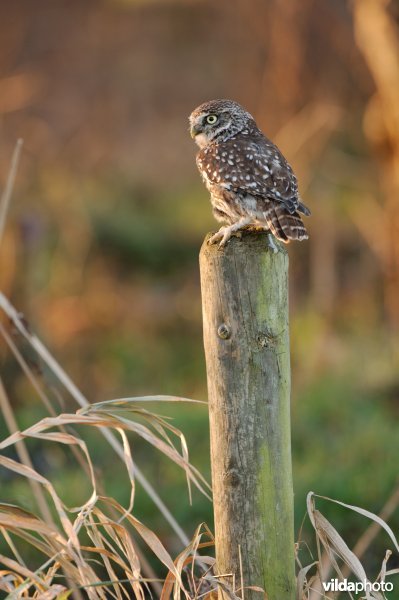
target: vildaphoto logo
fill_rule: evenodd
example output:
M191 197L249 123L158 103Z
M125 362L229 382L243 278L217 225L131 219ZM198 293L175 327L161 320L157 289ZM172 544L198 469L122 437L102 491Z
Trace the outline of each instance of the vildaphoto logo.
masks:
M376 582L372 583L368 581L358 582L354 582L344 579L341 581L337 579L332 579L327 582L323 582L323 587L325 592L331 591L332 592L338 592L345 591L358 593L366 591L372 592L373 591L389 592L393 590L393 586L392 582Z

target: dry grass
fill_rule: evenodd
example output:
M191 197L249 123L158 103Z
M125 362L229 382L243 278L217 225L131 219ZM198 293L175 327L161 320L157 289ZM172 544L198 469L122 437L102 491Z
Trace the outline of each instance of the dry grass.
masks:
M358 555L350 549L339 533L327 519L316 507L316 498L329 501L351 510L369 519L387 532L395 549L399 554L399 544L392 530L382 518L364 509L309 492L307 500L307 513L316 534L316 539L318 560L305 567L297 560L300 568L297 579L297 600L324 598L334 598L339 595L324 594L321 582L326 581L332 576L342 581L352 573L359 582L378 583L380 584L390 580L392 576L399 573L399 569L387 570L387 562L392 554L392 550L387 550L383 559L380 571L376 578L369 577ZM382 600L386 598L383 592L365 590L365 599L370 600ZM314 566L317 572L309 577L309 573ZM328 565L327 569L322 569L322 565ZM348 597L353 598L352 593L348 592ZM329 572L334 570L334 576ZM322 551L325 553L323 558Z
M207 571L213 567L213 558L198 555L198 551L213 544L212 536L207 528L199 528L183 553L174 561L156 534L133 516L137 468L133 460L129 435L136 434L165 455L185 471L189 489L192 484L209 497L210 487L198 471L190 464L186 442L183 435L165 419L145 408L149 401L166 402L195 402L178 398L159 396L112 400L95 404L87 404L75 413L47 417L23 431L15 431L0 443L0 451L20 445L19 462L1 454L0 465L31 483L36 498L48 508L43 517L4 503L0 505L0 527L12 557L1 556L0 560L5 568L1 574L0 589L8 593L10 598L61 598L83 589L88 598L145 598L150 584L161 593L161 598L176 597L196 598L212 588L212 579ZM26 450L26 441L35 438L74 449L80 466L88 475L92 491L82 506L66 507L51 481L43 476L33 467ZM78 426L97 428L112 442L114 448L120 448L131 496L129 506L123 507L115 500L102 494L97 483L93 462L83 435L79 437L74 429ZM140 556L134 537L139 536L169 572L163 588L143 575ZM17 547L15 539L23 540L43 556L42 565L33 572L26 564ZM33 372L18 354L32 383L49 406L50 401ZM8 414L7 422L15 427L15 418L10 420L11 410L4 387L1 396L3 413ZM190 576L184 583L183 570L190 563ZM18 322L28 336L32 335L17 315ZM11 341L5 329L1 328L6 341ZM67 378L63 383L71 384Z
M140 437L184 470L191 499L191 484L195 486L210 499L210 485L190 462L186 441L182 433L163 417L147 410L148 402L166 403L193 402L198 401L166 396L153 396L118 399L91 404L87 401L37 337L31 331L25 320L0 292L0 306L8 316L14 327L29 343L58 378L59 386L63 385L81 406L75 413L56 415L46 391L35 373L29 366L5 327L0 326L0 332L41 400L52 415L21 431L17 429L17 423L4 387L0 386L0 404L11 434L0 443L0 452L15 447L19 461L0 454L0 465L30 483L41 516L15 505L0 503L0 529L9 550L9 556L1 556L0 589L8 594L8 598L27 598L60 599L69 597L94 599L159 597L163 600L183 597L189 599L212 598L218 587L223 589L227 598L238 599L238 593L212 574L215 559L202 551L214 545L213 536L205 524L199 526L183 551L174 560L155 532L134 516L135 484L139 471L133 460L131 444L132 434ZM92 489L85 502L77 507L67 507L51 482L34 468L26 444L30 438L65 446L74 453L78 468L84 469ZM85 439L84 432L87 427L98 429L117 453L126 472L126 484L131 490L129 506L123 507L114 499L104 494ZM164 581L147 575L150 569L136 542L138 536L168 571ZM145 483L158 507L180 538L182 528L174 526L175 522L156 491L142 475L140 481ZM19 548L20 540L33 547L41 559L39 568L33 569L27 565ZM82 435L76 434L76 426L83 429Z

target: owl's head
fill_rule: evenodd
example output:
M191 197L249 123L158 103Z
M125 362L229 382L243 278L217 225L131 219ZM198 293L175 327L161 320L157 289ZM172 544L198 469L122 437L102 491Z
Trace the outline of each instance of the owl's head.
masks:
M191 114L189 118L191 136L201 148L215 142L222 142L226 141L237 134L255 125L253 118L247 111L237 103L231 100L213 100L204 103L197 107Z

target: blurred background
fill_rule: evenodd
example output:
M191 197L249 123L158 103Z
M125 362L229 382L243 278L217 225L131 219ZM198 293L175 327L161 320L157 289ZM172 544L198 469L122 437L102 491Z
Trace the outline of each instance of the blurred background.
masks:
M385 0L218 0L39 0L0 1L0 183L4 187L16 139L25 141L0 257L1 288L92 402L142 394L169 394L207 400L202 336L198 254L205 232L215 228L208 197L195 166L196 149L188 133L188 115L199 103L212 98L234 98L251 112L264 132L278 144L298 175L301 194L313 213L308 222L310 241L289 246L291 307L293 451L297 529L305 513L305 495L311 490L378 513L397 485L399 393L399 47L397 2ZM201 520L212 526L211 504L196 491L190 508L183 472L139 441L132 440L134 458L190 537ZM88 484L65 452L36 442L30 446L36 467L53 481L67 504L76 505ZM6 346L0 345L1 371L21 429L47 415ZM209 478L207 407L179 405L156 410L170 415L186 435L192 462ZM94 461L101 467L107 492L127 505L130 491L122 465L119 472L112 452L96 438ZM181 549L177 538L138 485L135 514L154 529L174 553ZM351 546L367 526L365 519L329 504L328 515ZM32 496L17 477L3 474L2 497L31 509ZM390 541L381 533L366 558L376 570ZM56 412L75 411L75 404L58 389L52 391ZM50 389L54 381L37 363L38 374ZM397 530L399 519L397 510L389 522ZM28 361L37 359L18 342ZM0 426L2 438L8 434L3 419Z

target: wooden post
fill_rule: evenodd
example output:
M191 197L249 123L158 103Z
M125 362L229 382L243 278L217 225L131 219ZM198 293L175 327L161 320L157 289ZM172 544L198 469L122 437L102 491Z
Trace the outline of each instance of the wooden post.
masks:
M268 600L291 600L295 598L293 500L290 434L290 368L288 310L288 256L283 248L275 254L268 248L266 234L249 233L241 239L231 238L223 250L216 245L208 245L206 239L201 249L200 260L204 338L208 385L217 573L221 575L232 574L236 591L241 585L241 576L244 586L259 586L266 591ZM258 591L244 590L245 600L262 598Z

